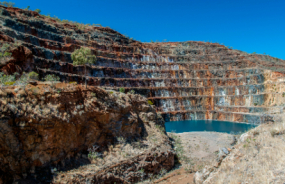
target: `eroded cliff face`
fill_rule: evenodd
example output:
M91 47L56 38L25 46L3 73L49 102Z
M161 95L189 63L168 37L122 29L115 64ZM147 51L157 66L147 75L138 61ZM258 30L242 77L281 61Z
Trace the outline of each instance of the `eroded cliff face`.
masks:
M118 144L119 139L123 139L130 143L140 142L144 142L144 154L138 153L132 154L130 157L142 166L131 169L133 173L129 173L127 178L108 177L99 175L95 181L116 181L125 182L138 180L136 173L142 168L147 171L150 168L148 173L155 173L163 169L170 170L174 164L174 154L171 147L165 132L158 130L158 127L164 127L164 122L161 116L156 113L154 108L147 103L147 99L139 95L124 94L112 91L108 91L95 87L82 88L76 85L59 83L55 84L45 83L35 85L7 87L0 90L0 164L0 178L5 183L9 183L18 179L30 178L49 183L54 175L51 171L54 167L58 170L67 170L81 165L92 163L87 158L88 151L94 146L97 146L96 152L110 151L110 145L114 145ZM139 158L145 155L156 163L151 167L143 160ZM126 172L129 167L120 168L120 177L125 176ZM109 165L125 160L126 157L118 159ZM99 170L104 168L96 168L92 174ZM150 141L155 138L160 141ZM129 161L129 165L136 165ZM154 156L155 152L159 152Z
M229 49L221 44L200 42L142 43L128 38L109 28L89 26L80 29L74 24L60 22L31 11L14 8L7 8L1 7L0 23L1 22L0 39L6 42L22 41L22 46L29 49L32 53L32 60L26 70L35 70L43 77L48 74L55 74L60 76L62 81L76 81L80 83L84 81L84 71L83 66L72 66L71 53L82 46L89 47L99 60L94 65L87 67L88 85L99 86L109 89L116 89L123 87L128 91L132 89L148 98L155 104L157 112L161 112L166 120L201 119L212 119L253 123L257 124L265 121L269 118L263 115L273 111L277 112L282 110L284 85L284 60L262 55L248 54L241 51Z

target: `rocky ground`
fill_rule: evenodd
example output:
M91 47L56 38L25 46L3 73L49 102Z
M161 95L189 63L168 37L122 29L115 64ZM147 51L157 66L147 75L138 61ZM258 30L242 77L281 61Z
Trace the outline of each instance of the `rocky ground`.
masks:
M229 149L231 148L234 143L235 140L233 135L225 133L213 132L189 132L185 133L181 133L176 136L180 137L183 145L185 156L192 160L192 162L206 163L211 161L216 158L216 156L220 148L225 147Z
M217 154L221 148L226 148L230 150L232 146L235 142L235 136L226 133L210 132L188 132L186 133L178 133L180 134L172 133L167 133L171 137L175 137L176 142L181 142L175 145L179 148L183 148L183 151L178 151L178 155L179 153L183 154L182 160L180 164L177 164L175 169L163 176L159 179L154 181L145 181L144 183L174 184L193 184L193 177L196 171L201 170L206 164L210 164L214 162L217 157Z
M163 120L160 115L155 113L155 109L147 103L147 99L138 95L118 93L114 91L91 87L85 88L79 85L73 84L42 82L31 82L27 85L6 87L0 89L1 126L0 133L1 162L0 183L22 182L37 183L41 181L45 183L139 183L157 183L176 184L225 183L247 182L252 183L279 183L284 181L284 136L285 128L283 116L279 116L279 121L264 124L242 135L238 139L231 134L212 132L166 133L163 127Z
M284 152L285 148L284 144L285 138L284 134L285 130L284 115L275 118L275 122L263 124L241 135L233 149L227 154L220 152L219 155L219 159L211 164L206 166L194 175L194 180L196 184L224 184L247 183L259 184L276 183L284 183L285 179L284 160L285 156Z
M83 87L73 83L69 84L63 83L39 82L34 81L26 85L1 87L0 94L0 183L22 182L63 183L61 182L79 183L88 181L92 183L109 182L122 183L127 182L136 182L146 178L150 175L156 175L163 170L168 171L174 166L174 151L164 129L164 121L160 115L156 113L154 108L148 104L147 99L139 95L121 93L113 91L108 91L95 87ZM74 175L64 174L65 170Z
M271 183L278 184L284 183L285 179L284 177L285 149L284 145L285 137L285 130L284 115L275 116L274 122L268 122L257 127L241 135L237 135L235 136L228 134L213 132L194 132L177 134L169 133L168 135L176 140L175 147L178 155L183 153L181 164L176 164L176 168L153 183L166 184L229 184L243 183L264 184ZM181 147L184 151L179 151Z

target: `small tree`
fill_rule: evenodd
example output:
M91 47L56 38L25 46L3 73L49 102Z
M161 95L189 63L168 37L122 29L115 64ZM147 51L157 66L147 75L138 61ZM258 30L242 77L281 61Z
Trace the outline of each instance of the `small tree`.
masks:
M118 90L122 93L126 92L125 91L125 88L122 87Z
M49 81L53 84L50 86L55 87L55 83L54 82L60 81L60 77L57 76L53 74L48 74L50 75L46 75L44 79L45 81Z
M34 11L40 14L41 12L41 10L39 9L37 9Z
M0 3L4 6L9 7L14 7L15 3L9 2L4 1L5 2Z
M85 47L81 47L81 48L76 50L72 53L71 57L73 61L73 65L77 66L78 65L84 65L85 73L85 88L87 88L86 71L86 65L88 64L92 64L96 62L96 56L91 54L91 49Z
M46 75L44 79L46 81L55 82L60 80L61 79L57 76L53 74L48 74L50 75Z
M135 94L135 92L136 91L132 90L127 93L129 94Z
M37 74L37 73L33 71L28 74L28 78L34 80L38 80L39 78L39 74Z
M0 84L5 85L11 85L11 82L15 82L16 80L16 79L15 75L6 75L2 72L0 72Z
M150 100L147 101L149 105L153 105L153 102Z

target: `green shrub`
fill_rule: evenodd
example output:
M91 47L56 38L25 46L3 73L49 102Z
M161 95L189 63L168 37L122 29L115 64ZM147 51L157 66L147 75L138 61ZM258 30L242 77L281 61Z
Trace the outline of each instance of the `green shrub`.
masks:
M88 158L91 159L95 160L99 158L100 158L101 154L96 151L99 147L99 146L94 145L93 147L88 149L89 154L88 152Z
M100 154L97 152L89 152L88 154L88 158L94 160L98 159L99 157L100 159Z
M132 90L127 93L129 94L135 94L135 92L136 91Z
M64 23L69 23L69 21L64 19L64 20L61 21Z
M9 50L10 44L6 43L5 43L4 43L0 49L1 52L5 52L8 48Z
M8 7L14 7L15 3L11 2L9 2L3 1L5 2L0 2L1 5Z
M29 79L38 80L39 78L39 74L37 74L37 73L33 71L29 73L28 76Z
M102 25L100 24L91 24L94 26L98 27L102 27Z
M108 93L112 94L115 92L111 91Z
M153 102L150 100L148 100L148 104L151 105L153 105Z
M0 72L0 84L5 85L7 85L4 83L8 82L12 82L16 81L16 73L12 75L6 75L2 72Z
M61 79L59 77L53 74L48 74L50 75L46 75L44 79L46 81L50 81L53 82L58 81Z
M60 19L56 16L52 17L53 20L60 22L62 20Z
M94 64L96 61L96 56L94 55L92 55L91 49L86 47L81 47L81 48L74 51L71 55L71 57L73 61L73 65L84 65L85 73L85 88L87 87L86 74L86 65L89 64Z
M30 6L26 6L28 7L24 9L26 10L29 10L30 8Z
M12 46L10 44L4 43L0 48L0 64L2 64L6 63L7 60L11 58L10 57L12 56L12 53L6 51Z
M75 23L75 25L78 29L82 30L86 29L84 28L87 26L82 23Z
M6 52L2 55L5 57L10 57L12 54L13 53L7 52Z
M0 58L2 59L10 57L12 54L12 53L7 52L1 53L0 51Z
M8 81L10 82L6 82L3 84L8 85L14 85L15 83L15 81Z
M34 11L40 14L41 12L41 10L39 9L37 9Z
M126 92L125 91L125 88L122 88L122 87L118 90L122 93Z
M75 81L70 81L69 84L75 84L76 86L77 82Z

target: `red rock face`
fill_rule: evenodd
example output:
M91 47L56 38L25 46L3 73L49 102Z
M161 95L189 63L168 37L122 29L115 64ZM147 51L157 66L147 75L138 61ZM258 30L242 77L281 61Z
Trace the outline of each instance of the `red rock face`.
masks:
M7 74L11 74L16 72L21 73L24 71L28 71L32 70L33 66L33 56L31 51L26 47L22 46L18 46L10 50L10 51L12 54L12 59L8 60L5 64L4 66L3 64L1 68L2 72L3 72Z
M21 59L30 58L30 54L25 52L25 57L17 57L16 63L11 62L1 69L8 73L21 70L35 70L42 77L48 74L56 74L64 81L76 81L80 83L84 82L84 66L72 66L71 53L82 46L89 47L98 59L95 65L87 66L88 84L117 90L121 87L125 88L126 92L133 90L140 94L144 95L155 104L157 112L161 112L166 120L203 119L214 119L239 122L258 123L265 121L263 114L268 113L273 105L280 106L283 102L282 94L284 73L284 60L273 58L269 56L248 54L241 51L229 49L222 45L215 43L189 41L185 42L143 43L130 39L115 31L108 28L89 26L79 29L75 24L59 22L31 11L14 8L2 8L1 19L3 25L0 30L0 39L6 42L12 42L16 39L22 41L24 48L29 49L32 54L32 59ZM273 86L276 91L272 91Z
M106 150L108 145L114 145L118 137L122 137L129 140L143 140L150 136L157 126L164 126L164 122L161 116L157 115L154 108L147 103L147 99L137 95L129 95L115 92L111 94L110 92L94 87L83 89L79 86L58 84L54 87L46 84L42 84L33 86L29 84L26 88L22 87L8 87L0 90L0 167L0 177L5 183L9 183L13 180L24 178L28 175L33 177L40 181L48 182L48 177L50 177L52 167L63 169L67 169L78 160L82 160L83 156L87 154L87 150L94 145L98 146L100 151ZM136 162L140 162L146 170L148 167L150 173L157 173L162 169L171 169L174 164L174 154L168 142L165 133L161 134L160 139L165 141L161 144L156 149L133 158ZM141 162L141 158L144 154L153 159L153 153L159 153L160 162L156 162L156 169L151 169L149 163ZM128 179L136 181L136 169L131 170L135 173ZM123 173L119 176L123 176L127 168L119 170ZM98 181L103 181L102 175L98 175Z

